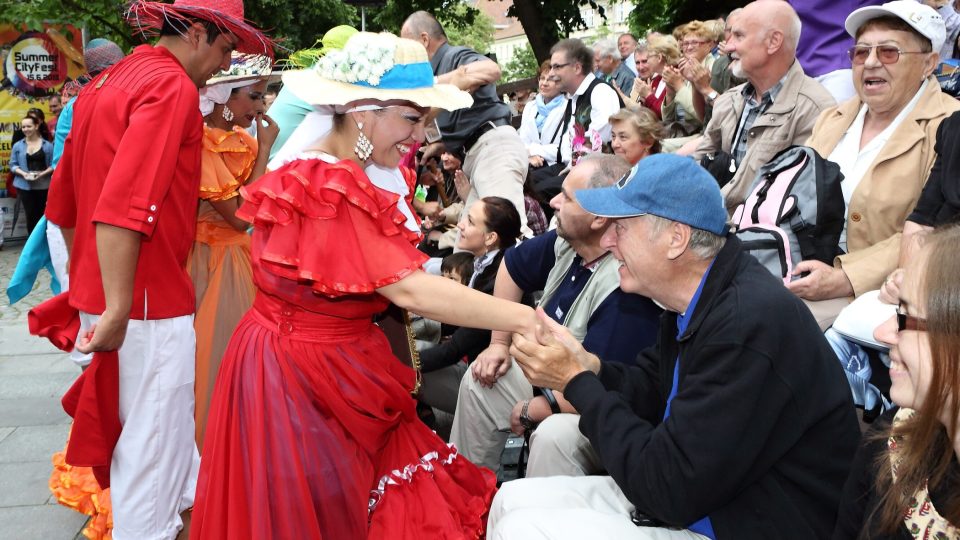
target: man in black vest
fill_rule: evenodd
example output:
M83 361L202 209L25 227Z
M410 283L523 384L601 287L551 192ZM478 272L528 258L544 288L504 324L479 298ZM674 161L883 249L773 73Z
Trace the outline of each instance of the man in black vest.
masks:
M593 53L580 39L570 38L559 41L551 48L550 75L558 80L560 89L568 98L563 128L563 135L559 146L557 163L572 165L574 150L572 132L581 130L589 143L591 130L597 132L604 144L610 143L611 131L608 118L624 105L613 87L594 76ZM534 187L544 200L549 200L560 192L565 174L558 175L559 171L544 171L534 174Z
M470 108L451 112L443 111L436 117L443 141L426 146L424 157L439 156L444 149L465 155L462 169L471 182L471 190L461 214L462 219L474 202L486 196L499 196L511 200L521 216L523 234L533 236L526 224L526 215L523 197L523 188L528 166L528 153L516 130L510 123L511 115L509 107L497 96L496 83L502 74L497 63L469 48L450 46L442 27L434 17L425 11L418 11L409 16L401 27L401 37L418 41L426 48L438 83L453 84L473 95L474 103Z

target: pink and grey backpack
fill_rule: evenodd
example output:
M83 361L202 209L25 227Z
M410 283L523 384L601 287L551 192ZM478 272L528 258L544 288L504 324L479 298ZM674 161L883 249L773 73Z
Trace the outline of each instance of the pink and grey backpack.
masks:
M742 241L743 249L758 259L767 269L787 283L791 281L794 266L802 260L815 259L832 266L834 257L840 254L839 242L845 219L845 207L841 187L843 176L838 165L824 159L814 149L804 146L792 146L777 154L759 170L746 201L737 207L732 218L738 238Z

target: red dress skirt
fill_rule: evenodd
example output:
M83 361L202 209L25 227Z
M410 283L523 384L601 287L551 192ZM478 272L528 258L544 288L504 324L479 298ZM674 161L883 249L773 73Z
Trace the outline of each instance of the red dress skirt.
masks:
M263 177L244 191L245 203L237 214L254 223L253 268L258 291L254 306L239 323L222 362L212 399L191 530L192 539L256 538L301 539L473 539L483 536L487 509L496 487L493 473L466 460L419 421L411 394L416 374L393 356L385 336L370 319L388 304L374 289L397 281L418 268L425 257L414 249L393 195L375 188L356 164L299 160Z

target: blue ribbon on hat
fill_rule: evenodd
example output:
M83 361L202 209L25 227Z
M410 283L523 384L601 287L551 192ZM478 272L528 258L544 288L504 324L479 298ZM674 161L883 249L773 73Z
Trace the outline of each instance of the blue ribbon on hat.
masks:
M361 86L382 89L392 89L401 90L408 89L429 88L433 87L434 80L432 67L429 62L418 62L420 63L401 64L397 64L385 72L381 78L378 85L374 85L365 80L352 83Z

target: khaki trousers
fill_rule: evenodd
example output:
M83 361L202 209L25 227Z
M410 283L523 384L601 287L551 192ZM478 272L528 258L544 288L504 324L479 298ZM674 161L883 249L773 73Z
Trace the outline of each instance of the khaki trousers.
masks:
M528 237L533 236L527 224L523 190L529 162L528 152L515 128L511 126L500 126L484 133L466 154L462 169L471 182L471 189L460 216L461 221L465 216L474 202L488 196L498 196L509 200L516 207L521 219L521 234Z
M588 476L604 471L599 456L592 447L589 440L581 433L578 426L580 418L579 414L560 413L549 416L533 432L530 439L530 452L527 464L526 476L530 478L553 476Z
M514 406L518 402L533 397L533 389L516 363L512 360L511 368L490 388L485 388L473 378L472 371L468 369L461 379L456 410L451 430L450 442L456 446L460 453L474 463L497 471L501 453L508 435L510 426L510 415Z

